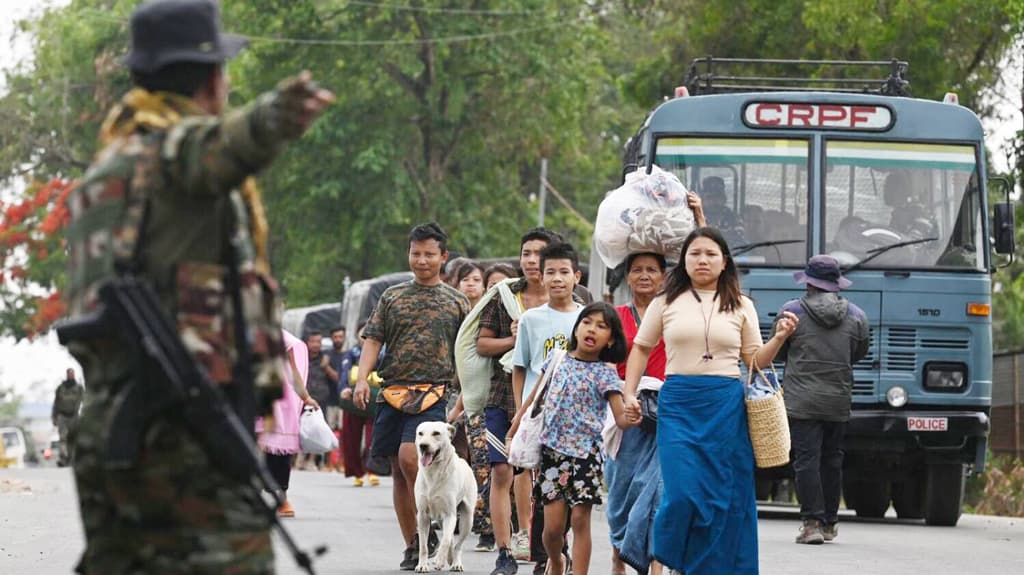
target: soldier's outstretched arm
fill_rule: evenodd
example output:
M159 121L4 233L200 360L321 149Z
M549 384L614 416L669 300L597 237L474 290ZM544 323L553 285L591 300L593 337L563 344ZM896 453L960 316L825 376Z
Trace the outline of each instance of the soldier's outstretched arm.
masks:
M313 81L310 73L306 71L295 77L284 80L273 90L262 95L250 104L219 117L198 117L184 120L169 131L160 153L167 169L167 176L178 183L180 188L188 193L205 195L226 193L238 186L247 177L255 174L268 165L280 152L285 144L301 136L335 99L334 94L317 86Z

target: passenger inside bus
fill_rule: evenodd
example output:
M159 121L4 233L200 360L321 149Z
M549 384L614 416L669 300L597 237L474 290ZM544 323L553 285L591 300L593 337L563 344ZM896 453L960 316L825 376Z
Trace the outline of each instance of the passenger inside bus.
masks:
M745 238L748 242L760 242L769 240L768 233L765 222L766 218L764 209L760 205L748 204L743 206L741 211Z
M887 176L883 189L883 198L886 205L892 208L890 219L889 228L898 233L906 240L910 240L936 236L937 227L934 219L928 212L924 204L920 202L914 193L911 180L905 172L893 172Z
M701 183L700 194L708 226L716 228L721 231L724 237L730 245L738 245L746 242L743 227L732 210L728 206L724 180L718 176L706 176Z

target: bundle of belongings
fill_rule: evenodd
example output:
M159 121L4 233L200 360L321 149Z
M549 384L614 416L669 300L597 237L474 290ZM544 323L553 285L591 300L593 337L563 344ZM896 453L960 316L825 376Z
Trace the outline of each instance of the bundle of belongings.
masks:
M676 260L686 237L695 227L695 219L687 203L687 190L676 175L653 165L649 174L641 169L627 174L623 185L607 194L599 207L594 234L594 246L605 265L611 270L622 263L632 253L651 252L661 254L672 260Z
M509 278L489 288L463 321L456 338L454 353L457 372L459 378L464 408L467 414L474 415L483 413L489 391L494 359L478 354L476 346L476 341L479 331L480 316L483 310L492 299L499 298L513 320L518 320L522 312L516 296L510 288L518 278ZM508 350L499 360L505 372L512 373L512 350Z

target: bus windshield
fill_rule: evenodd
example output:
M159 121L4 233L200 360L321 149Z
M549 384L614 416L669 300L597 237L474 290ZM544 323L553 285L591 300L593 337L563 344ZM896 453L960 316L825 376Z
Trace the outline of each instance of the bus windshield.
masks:
M805 139L751 138L668 137L659 139L656 144L654 161L660 167L676 174L688 189L695 191L701 196L708 225L720 229L734 254L738 264L750 266L762 265L802 267L807 259L807 226L809 141Z
M975 147L968 145L951 145L834 140L826 142L823 243L828 251L846 266L862 261L865 268L945 268L983 270L984 260L979 190Z

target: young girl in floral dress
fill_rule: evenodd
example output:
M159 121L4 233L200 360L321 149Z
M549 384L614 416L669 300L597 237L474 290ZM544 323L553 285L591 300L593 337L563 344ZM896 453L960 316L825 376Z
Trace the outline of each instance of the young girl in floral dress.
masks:
M552 373L538 400L543 406L542 454L535 497L544 503L544 546L548 554L547 575L563 575L567 565L562 553L566 520L568 513L573 533L572 562L574 575L588 575L592 543L590 529L592 506L602 503L602 430L606 412L610 405L617 424L624 428L639 424L639 419L630 419L623 407L621 382L613 364L626 358L626 342L620 318L612 306L603 302L595 302L581 310L572 332L568 353ZM508 436L513 436L525 411L530 408L540 386L536 386L517 415ZM543 367L545 373L551 366L553 356L549 356Z

